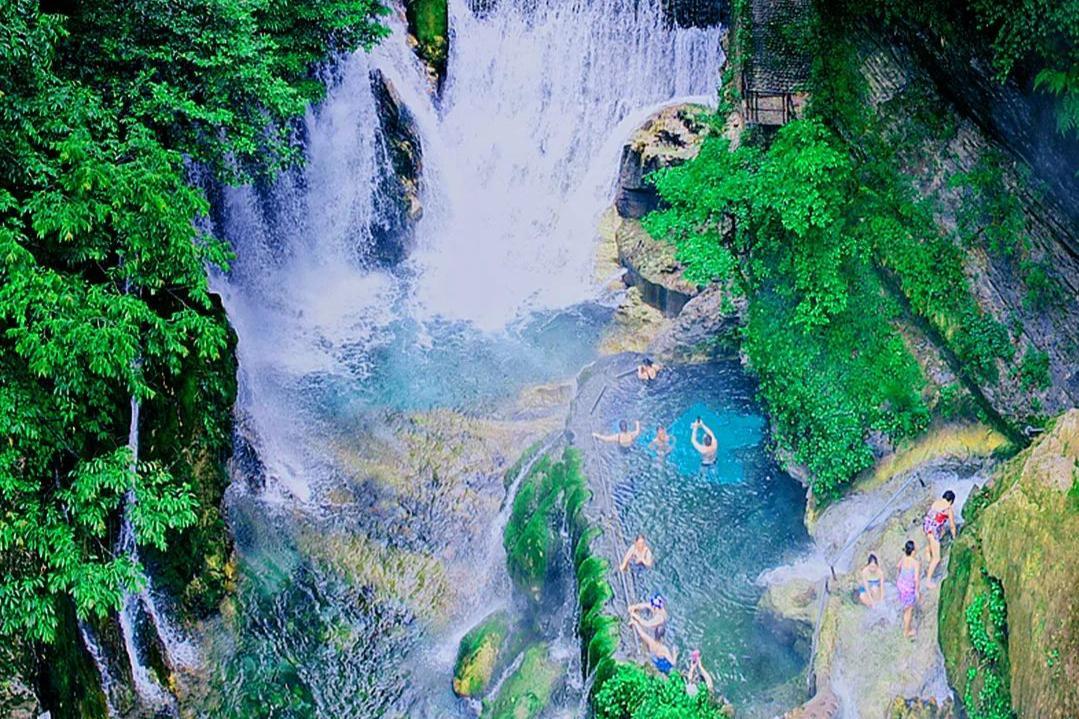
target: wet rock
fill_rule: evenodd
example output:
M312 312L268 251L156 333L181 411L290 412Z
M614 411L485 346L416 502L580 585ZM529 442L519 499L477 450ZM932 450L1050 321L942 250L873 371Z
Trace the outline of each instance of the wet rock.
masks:
M1046 152L1057 140L1033 141L1029 101L1016 95L1015 89L988 77L985 65L970 64L969 52L961 62L953 49L927 45L923 35L908 34L909 46L891 36L865 35L859 49L870 101L893 124L917 122L914 114L939 107L947 131L921 133L902 151L920 193L936 195L937 221L943 231L954 231L962 217L976 207L970 187L948 187L951 176L990 164L1000 167L1002 188L1018 203L1019 230L1012 250L995 249L980 232L963 247L966 272L976 301L983 311L1007 328L1015 354L1011 361L996 360L996 377L969 377L990 407L1018 434L1079 403L1079 231L1074 221L1079 210L1073 164L1062 160L1061 147ZM1046 386L1022 380L1021 365L1043 355L1048 361ZM1047 180L1057 192L1043 192L1041 180ZM933 337L934 342L948 344L949 337ZM1027 162L1037 169L1033 180ZM1069 140L1074 155L1079 145Z
M15 675L0 679L0 715L14 719L36 719L42 711L38 699L22 676Z
M454 693L462 697L481 697L486 690L502 655L509 632L509 619L505 612L499 612L490 616L468 632L461 640L455 665L452 684Z
M654 187L647 179L648 174L660 169L677 165L696 156L704 137L710 129L704 121L707 109L694 105L677 105L664 109L647 121L624 148L620 164L615 205L620 216L631 219L639 219L660 206L660 199Z
M649 352L664 359L689 361L715 355L734 346L734 333L743 323L747 305L743 297L733 295L726 286L717 283L708 286L684 305L678 317L669 325L661 330L649 346Z
M766 623L777 631L789 637L792 642L804 643L807 651L812 637L818 603L818 582L805 577L794 576L782 581L769 583L758 604L758 613Z
M406 0L405 9L410 37L417 56L427 64L432 86L437 92L445 76L449 45L448 0Z
M563 674L563 669L549 658L547 645L541 643L532 645L526 649L517 668L508 676L494 699L484 704L482 719L534 719L540 715L550 702L552 696Z
M826 687L819 691L807 702L783 715L783 719L833 719L840 716L840 706L839 699L830 688Z
M406 256L411 246L415 224L422 214L422 207L419 197L422 168L422 150L418 131L413 118L390 81L377 69L371 72L371 83L381 124L380 141L383 163L391 171L379 173L376 190L380 210L371 226L374 259L382 265L396 265Z
M638 221L623 219L615 234L620 264L627 269L626 282L640 290L643 300L669 317L677 316L689 300L698 294L699 289L697 285L686 280L682 275L683 267L676 258L673 245L653 239Z
M954 719L957 715L953 704L949 699L939 703L935 700L905 699L897 697L893 702L889 719Z
M966 687L969 669L975 669L980 683L985 670L976 664L966 616L974 599L987 590L981 569L1001 582L1007 607L1007 654L1012 705L1020 716L1061 718L1079 715L1079 610L1074 596L1079 583L1079 568L1069 559L1079 555L1079 484L1079 410L1073 409L1059 418L1053 428L1028 449L998 469L990 483L963 514L968 524L952 551L955 570L944 586L941 613L941 640L951 682L962 692Z

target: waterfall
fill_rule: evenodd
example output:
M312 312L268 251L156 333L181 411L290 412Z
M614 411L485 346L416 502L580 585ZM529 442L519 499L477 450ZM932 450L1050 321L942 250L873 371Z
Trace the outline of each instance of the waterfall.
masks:
M84 645L90 655L99 674L101 682L101 688L105 698L107 716L111 719L119 716L113 698L113 693L116 687L116 683L109 668L102 648L96 639L91 628L84 621L78 620L77 626Z
M400 19L391 19L393 33L369 54L357 53L338 65L327 97L304 120L306 165L268 187L225 188L221 193L214 230L228 239L238 255L229 271L211 277L239 337L240 418L257 445L273 496L309 501L313 486L336 473L320 440L336 430L326 417L326 390L337 383L367 388L389 349L425 351L438 346L441 333L465 329L496 334L532 312L560 310L598 295L592 274L597 218L609 204L621 148L632 132L655 110L678 100L714 101L723 58L720 28L671 28L660 4L624 0L501 2L480 16L462 0L450 0L451 50L441 99L429 95L426 75L410 49ZM415 246L409 259L393 269L371 265L372 225L386 210L376 191L387 168L380 119L369 78L376 69L392 83L414 121L422 145L424 214L415 228ZM415 377L400 390L406 393L423 381Z
M153 707L174 708L174 699L152 674L146 663L144 646L140 638L140 631L147 623L141 620L144 616L155 633L169 668L194 666L197 660L193 647L184 640L158 605L152 591L152 581L148 575L144 575L145 586L138 592L125 592L122 608L118 618L136 693L141 700ZM136 532L130 517L136 501L133 489L125 492L121 530L116 552L128 557L133 563L138 564L139 558ZM128 446L132 457L132 472L137 471L139 452L139 426L140 402L133 395L130 400L130 420ZM109 683L103 664L97 662L102 670L103 688L109 697Z

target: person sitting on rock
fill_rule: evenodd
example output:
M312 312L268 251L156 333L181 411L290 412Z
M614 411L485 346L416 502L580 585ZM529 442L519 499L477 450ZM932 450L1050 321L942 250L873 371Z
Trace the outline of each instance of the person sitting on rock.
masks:
M631 621L635 621L644 627L653 630L656 640L662 640L665 635L668 619L668 614L665 608L665 598L657 592L653 594L649 601L630 605L628 609ZM648 617L642 616L642 612L648 612Z
M691 650L690 659L690 665L689 670L686 676L686 688L687 692L690 696L694 696L699 690L698 683L703 682L709 694L714 693L714 681L712 676L703 666L701 662L701 653L699 649Z
M879 565L876 554L870 553L865 566L860 572L861 582L855 589L856 598L864 605L870 607L883 600L884 596L883 584L884 574Z
M933 575L941 559L941 551L940 542L943 532L943 528L946 522L953 539L957 536L957 531L954 513L954 507L955 495L953 491L948 490L943 493L942 498L934 501L930 506L924 518L922 528L928 539L927 553L929 558L926 577L926 583L928 587L934 587Z
M903 630L906 637L913 638L915 634L912 624L913 609L917 601L920 589L920 563L914 556L916 546L914 541L908 540L904 547L904 555L898 563L896 584L899 594L900 603L903 609Z
M652 359L645 357L636 370L638 379L645 382L650 382L656 379L660 370L662 369L662 365L654 363Z
M717 453L718 445L714 432L698 417L691 425L691 441L694 447L701 456L701 461L703 465L711 465L715 462ZM703 432L703 435L699 440L697 432Z
M666 676L674 668L677 658L676 653L661 641L652 637L638 620L631 618L630 623L648 651L650 659L657 670Z
M627 420L619 420L619 431L613 434L607 435L600 434L593 432L592 437L600 441L610 443L616 443L623 449L629 449L637 438L641 431L640 422L636 420L634 430L629 432Z
M646 542L643 534L638 534L634 542L626 551L619 567L620 571L625 572L631 565L635 568L652 569L654 560L652 551Z

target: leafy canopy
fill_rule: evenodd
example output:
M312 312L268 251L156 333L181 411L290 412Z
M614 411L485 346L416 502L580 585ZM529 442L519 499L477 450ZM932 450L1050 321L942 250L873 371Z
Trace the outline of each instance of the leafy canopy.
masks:
M167 463L135 463L127 442L132 400L150 401L177 386L182 371L200 374L194 407L218 403L227 384L201 374L228 349L228 329L208 290L205 266L228 264L228 248L196 228L209 207L203 192L187 180L192 162L229 181L271 172L296 159L289 122L323 91L311 68L333 51L347 52L376 40L383 33L375 20L382 11L375 0L288 1L284 0L90 0L71 4L69 16L43 13L37 0L11 0L0 5L0 432L0 635L47 642L55 636L61 601L72 600L81 618L117 609L124 591L139 587L141 569L114 551L120 508L128 492L136 499L130 518L142 542L164 549L172 531L195 522L197 503L189 485Z

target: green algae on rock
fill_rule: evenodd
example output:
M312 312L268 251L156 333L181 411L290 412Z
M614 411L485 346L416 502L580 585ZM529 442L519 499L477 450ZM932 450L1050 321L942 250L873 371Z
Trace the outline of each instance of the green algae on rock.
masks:
M1079 572L1072 558L1079 556L1079 511L1074 500L1079 472L1079 410L1073 409L1060 417L1032 446L999 468L991 483L972 499L963 513L967 523L953 549L948 578L943 585L940 615L940 637L950 681L964 698L969 716L1005 717L1012 708L1021 716L1060 719L1079 715L1079 608L1076 603ZM1010 695L1010 706L1000 706Z
M465 635L460 642L454 669L453 686L454 693L463 697L479 697L485 692L502 655L509 632L509 621L505 612L498 612L489 616Z
M549 703L562 674L562 668L549 659L547 645L542 643L532 645L525 650L519 666L506 680L495 698L484 706L482 719L533 719L539 716Z

